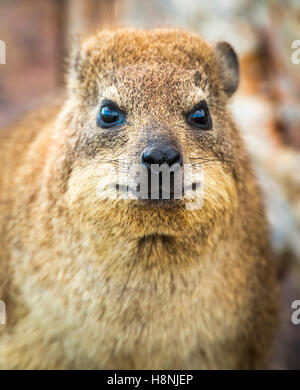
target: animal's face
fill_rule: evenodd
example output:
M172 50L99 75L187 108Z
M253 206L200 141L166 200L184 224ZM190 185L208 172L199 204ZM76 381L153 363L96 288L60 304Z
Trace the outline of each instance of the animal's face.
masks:
M96 221L104 219L113 224L120 224L139 235L158 233L167 234L177 234L186 229L210 229L218 219L229 220L236 203L236 180L238 173L236 154L238 136L226 107L228 98L236 89L238 82L238 65L236 57L230 46L224 43L213 49L197 37L177 30L159 30L150 32L130 30L121 30L114 32L102 32L85 42L72 58L69 81L70 97L65 109L76 137L75 147L76 159L68 185L67 200L83 214Z

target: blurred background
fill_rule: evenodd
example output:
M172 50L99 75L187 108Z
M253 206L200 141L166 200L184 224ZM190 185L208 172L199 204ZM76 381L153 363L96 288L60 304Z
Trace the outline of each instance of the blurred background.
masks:
M85 36L94 32L97 28L130 26L150 28L156 27L177 26L199 34L212 43L222 40L230 42L238 53L241 65L241 85L231 104L234 115L241 129L264 193L276 261L279 269L282 287L282 313L277 355L271 367L278 369L300 369L300 326L291 323L292 302L300 298L300 51L296 62L292 56L297 59L294 41L300 40L300 0L215 0L211 1L199 0L0 0L0 40L6 44L6 64L0 64L0 128L19 118L26 112L43 104L64 88L65 62L73 36Z

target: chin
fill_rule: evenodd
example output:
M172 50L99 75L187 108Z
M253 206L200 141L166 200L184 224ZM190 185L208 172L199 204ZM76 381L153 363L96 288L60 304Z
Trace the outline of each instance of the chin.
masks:
M176 210L183 208L185 208L185 201L181 199L137 199L132 203L133 207L136 207L142 210L145 209L149 209L154 211L165 210L165 209L172 213L172 212L176 212Z
M188 210L184 199L173 200L165 199L149 199L147 200L139 199L124 202L120 201L115 207L116 212L116 218L114 222L120 226L124 227L124 233L137 237L141 237L149 235L155 235L180 236L190 234L199 230L199 222L202 218L203 212L200 210ZM111 214L107 213L107 218L111 218Z

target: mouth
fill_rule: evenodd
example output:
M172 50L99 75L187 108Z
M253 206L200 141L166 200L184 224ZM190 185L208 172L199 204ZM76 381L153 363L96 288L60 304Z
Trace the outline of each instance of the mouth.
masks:
M180 191L176 191L172 185L167 189L160 185L156 191L152 191L150 185L148 190L144 195L141 192L140 184L136 185L136 189L128 185L115 184L114 187L120 195L120 198L125 199L127 198L135 201L135 203L141 206L171 208L183 206L185 203L185 199L186 195L196 192L197 188L200 186L201 182L194 182L181 187Z

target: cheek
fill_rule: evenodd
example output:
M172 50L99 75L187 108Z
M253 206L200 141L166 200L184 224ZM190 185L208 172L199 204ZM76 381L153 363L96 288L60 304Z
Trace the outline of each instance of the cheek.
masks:
M113 199L116 195L114 187L116 180L116 171L112 165L108 163L100 163L96 160L90 165L83 167L77 167L73 169L68 185L68 190L65 195L66 202L70 210L79 214L87 216L96 220L99 220L100 213L103 206L103 201L106 199Z
M95 158L98 154L100 155L107 154L107 152L115 158L123 151L127 143L128 139L126 135L126 129L122 128L108 129L104 130L94 126L86 126L81 133L77 146L77 150L80 156L84 156L88 158Z
M222 218L222 224L230 223L232 215L234 214L238 205L238 195L235 181L231 173L227 172L223 167L221 163L216 162L215 164L204 166L204 210L206 210L209 216L217 219Z

